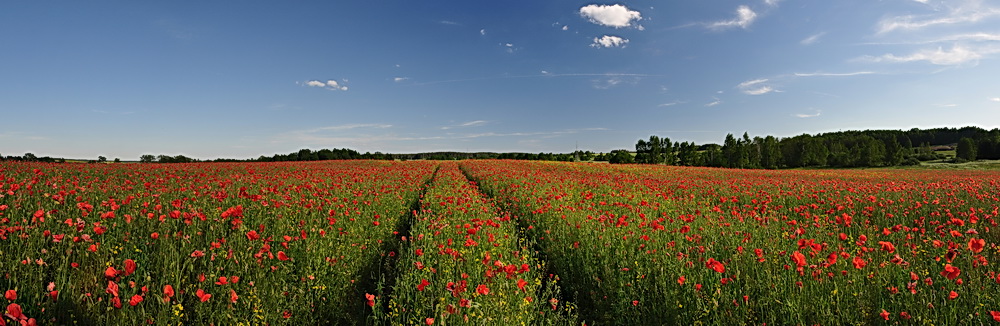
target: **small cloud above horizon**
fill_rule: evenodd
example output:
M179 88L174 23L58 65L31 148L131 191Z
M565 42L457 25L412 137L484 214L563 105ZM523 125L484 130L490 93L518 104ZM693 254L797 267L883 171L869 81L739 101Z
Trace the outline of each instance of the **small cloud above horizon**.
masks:
M740 5L736 11L736 15L733 19L714 22L706 24L706 27L711 29L722 30L737 27L745 29L749 27L757 18L758 14L745 5Z
M811 114L802 113L796 114L793 116L800 118L812 118L817 117L821 115L821 110L815 109L815 113Z
M642 19L641 13L637 11L620 4L608 5L602 5L590 4L580 8L579 13L582 17L586 18L592 23L608 27L621 28L631 26L633 21L638 21ZM562 30L567 30L565 25Z
M339 91L347 91L348 87L343 84L347 82L344 80L341 82L331 79L324 82L319 80L312 80L306 81L303 85L310 87L315 87L322 88L330 90Z

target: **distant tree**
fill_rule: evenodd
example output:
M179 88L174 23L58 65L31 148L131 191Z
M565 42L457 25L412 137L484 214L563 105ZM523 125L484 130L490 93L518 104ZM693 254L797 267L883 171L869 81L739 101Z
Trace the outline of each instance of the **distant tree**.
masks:
M148 154L143 154L145 155L141 155L139 159L140 163L153 163L155 160L156 162L156 157L154 155Z
M107 158L104 156L99 156L97 160L98 163L103 163L107 161Z
M782 160L779 141L773 136L768 135L763 140L760 147L760 164L762 168L769 169L778 169Z
M896 166L900 165L903 161L905 157L905 150L895 137L887 138L884 142L885 151L884 164L887 166Z
M169 156L160 154L162 155L160 155L157 156L157 162L160 163L173 163L173 158Z
M25 153L23 157L24 161L33 161L37 160L37 157L32 153Z
M617 150L614 150L609 153L610 158L609 159L609 163L614 164L625 164L634 163L634 159L631 153L628 150L621 149Z
M724 166L725 162L723 147L717 144L707 144L703 146L705 147L704 151L701 155L705 166L718 167Z
M119 158L115 158L114 161L114 163L121 163L121 160Z
M976 143L973 139L969 138L963 138L959 140L958 145L956 151L956 157L959 158L970 161L976 160L978 147Z

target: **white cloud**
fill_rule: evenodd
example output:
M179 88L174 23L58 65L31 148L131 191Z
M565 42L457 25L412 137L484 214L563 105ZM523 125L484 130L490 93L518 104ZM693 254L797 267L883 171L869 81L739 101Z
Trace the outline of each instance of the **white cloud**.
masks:
M802 113L793 115L797 117L800 118L810 118L817 117L821 115L821 111L816 109L814 114L806 114Z
M706 104L703 106L708 107L712 107L721 104L722 102L719 98L715 97L713 97L714 101Z
M768 85L762 84L765 83L769 80L767 79L755 79L757 80L752 80L741 83L736 86L744 93L750 95L761 95L777 91L777 90L772 87Z
M821 33L814 34L800 41L800 44L805 45L809 45L814 43L818 41L820 37L821 37L826 34L825 32L821 32Z
M876 73L869 71L857 71L859 72L839 73L823 73L819 72L815 73L794 73L794 76L799 77L838 77L853 76L874 74Z
M632 21L637 21L642 19L640 12L632 10L621 4L609 5L602 5L590 4L579 9L579 14L584 17L589 19L593 23L605 26L619 28L631 26Z
M748 27L757 19L757 13L756 13L746 5L742 5L737 8L737 15L734 19L716 22L707 24L707 27L714 29L726 29L734 27L738 27L746 29Z
M676 102L677 101L673 102L665 103L658 105L658 107L667 107L677 105L682 103L680 102Z
M989 99L994 102L1000 102L1000 97L996 97L994 98Z
M629 41L628 39L624 39L620 37L616 36L608 35L601 36L603 37L593 39L592 47L600 48L619 47L624 47Z
M473 120L475 121L471 121L454 125L453 125L442 127L439 129L446 130L458 128L462 128L480 126L487 124L490 121L482 120Z
M443 20L439 22L439 23L447 25L461 25L460 23L452 21L444 20Z
M301 131L307 133L314 133L324 131L338 131L358 129L384 129L394 127L389 124L343 124L345 125L340 125L315 128Z
M569 29L568 26L569 25L564 25L561 29L561 30L566 31Z
M486 31L485 29L481 29L480 32L481 35L486 35Z
M868 56L862 57L862 60L877 62L903 63L907 62L926 61L932 64L939 65L960 65L968 63L975 65L985 55L1000 52L999 48L976 49L972 49L956 45L949 50L945 50L941 46L934 50L924 50L904 56L899 56L892 54L886 54L876 57Z
M330 90L343 91L347 91L348 87L335 80L330 79L325 82L318 80L310 80L305 82L304 85L310 87L317 87L324 88ZM343 81L346 82L346 80Z
M750 95L760 95L768 93L775 91L774 89L769 86L763 86L759 88L743 90L744 93Z
M400 82L410 79L407 77L396 77L392 80L394 80L394 82Z
M896 30L916 30L931 26L940 25L948 25L964 23L975 23L987 19L1000 16L1000 8L995 8L985 7L981 5L981 1L974 0L967 1L961 6L949 8L944 14L915 16L916 15L907 15L883 18L878 25L878 34L887 33Z
M777 6L780 1L783 1L781 0L764 0L764 2L766 5L774 7Z
M738 85L739 88L745 88L758 84L763 83L768 81L768 79L755 79L757 80L752 80L743 82Z

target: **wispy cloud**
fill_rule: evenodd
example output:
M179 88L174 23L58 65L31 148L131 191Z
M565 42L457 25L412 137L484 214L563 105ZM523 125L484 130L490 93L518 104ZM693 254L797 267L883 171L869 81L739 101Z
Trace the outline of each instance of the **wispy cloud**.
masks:
M383 129L390 128L393 126L390 124L345 124L341 125L322 127L304 130L304 132L334 131L338 131L358 129Z
M408 77L394 77L393 80L395 82L401 82L405 81L409 79Z
M826 32L822 32L820 33L814 34L800 41L800 44L805 45L810 45L816 43L820 38L826 34Z
M719 98L715 97L712 98L715 100L704 105L706 107L711 107L716 106L722 103L722 102Z
M737 8L735 18L728 20L714 22L705 24L707 28L720 30L738 27L746 29L755 21L758 16L757 13L745 5L742 5Z
M783 1L781 0L764 0L764 3L770 6L777 6L780 1Z
M482 120L473 120L475 121L471 121L454 125L446 126L439 128L442 130L446 130L460 128L465 128L470 127L481 126L485 125L490 121Z
M838 77L855 76L864 75L875 74L875 72L869 71L857 71L859 72L839 73L825 73L821 72L811 73L794 73L794 76L799 77Z
M580 8L579 13L582 17L586 18L592 23L608 27L621 28L631 26L633 21L638 21L642 19L641 13L637 11L620 4L608 5L602 5L590 4Z
M445 20L439 21L440 24L448 25L452 25L461 26L462 24L457 22Z
M955 7L951 7L942 13L938 14L923 15L919 16L915 15L907 15L888 17L881 20L878 24L878 33L881 34L899 30L911 31L939 25L951 25L965 23L974 23L991 18L1000 17L1000 8L996 8L984 6L981 1L975 0L965 1L962 5Z
M770 86L763 83L768 82L768 79L757 79L755 80L746 81L737 85L737 88L741 90L744 94L753 95L761 95L777 91L777 90Z
M346 79L341 82L331 79L326 81L314 80L310 80L303 83L302 84L309 87L315 87L338 91L347 91L348 87L343 83L346 83Z
M1000 102L1000 97L993 97L995 98L991 98L990 101L996 102Z
M816 108L815 113L810 114L802 113L796 114L793 116L800 118L810 118L817 117L821 115L821 111L817 109Z
M663 103L663 104L658 105L658 107L668 107L677 105L682 104L687 102L678 101L674 101L674 102Z
M858 59L862 61L879 62L900 63L926 61L932 64L949 66L969 64L976 65L980 59L987 55L1000 52L1000 48L995 47L979 48L972 48L958 45L954 45L951 49L945 49L941 47L934 49L926 49L907 55L898 56L893 54L886 54L879 56L865 56Z
M543 73L534 75L508 75L472 78L445 80L433 81L421 83L416 83L416 85L428 85L448 83L463 82L480 81L502 79L538 78L586 77L607 77L611 78L616 77L633 77L636 79L644 77L664 77L665 75L644 74L626 73L555 73L544 71Z
M594 38L591 47L601 48L620 47L625 47L628 42L629 44L629 39L624 39L618 36L605 35L599 38Z

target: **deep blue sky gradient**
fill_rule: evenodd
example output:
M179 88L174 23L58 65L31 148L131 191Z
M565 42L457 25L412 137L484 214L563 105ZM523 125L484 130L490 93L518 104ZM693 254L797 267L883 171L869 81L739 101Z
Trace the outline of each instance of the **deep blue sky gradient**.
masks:
M183 1L161 2L109 1L0 2L0 154L84 158L103 156L134 160L143 154L178 154L207 159L219 157L248 158L309 148L352 148L364 152L485 151L570 152L576 147L601 152L633 146L635 140L656 134L680 141L721 142L726 133L781 136L854 129L960 126L1000 127L1000 2L967 0L943 1L928 0L746 1L710 0L595 2L551 1L295 1ZM642 16L623 27L608 26L580 14L587 5L622 5ZM605 36L629 40L622 46L603 47L594 41ZM338 87L312 87L310 81L326 84L331 79ZM740 22L738 11L754 15Z

